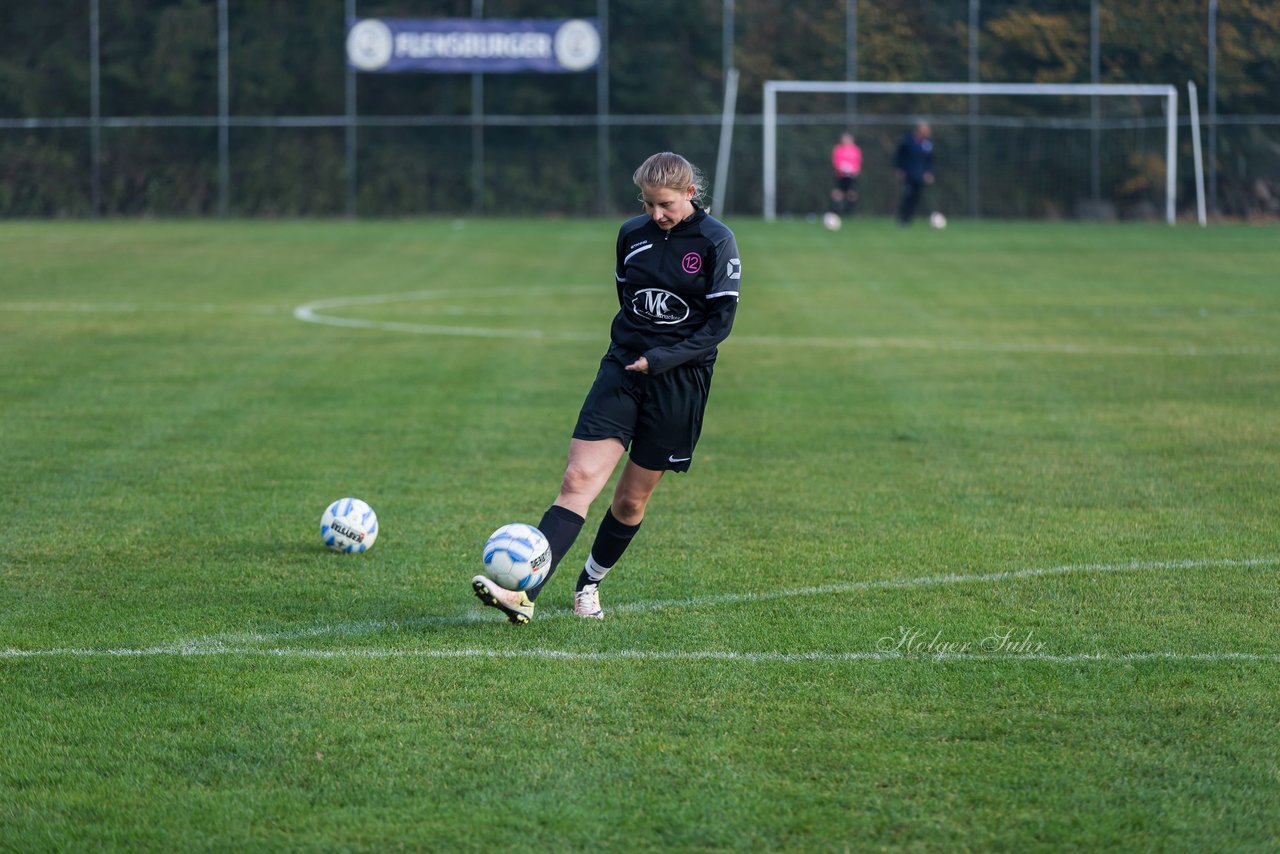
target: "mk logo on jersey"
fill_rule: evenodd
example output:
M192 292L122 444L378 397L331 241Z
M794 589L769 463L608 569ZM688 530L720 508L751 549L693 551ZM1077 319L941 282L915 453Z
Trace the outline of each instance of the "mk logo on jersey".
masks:
M648 288L636 292L632 299L632 308L636 315L661 325L675 325L688 318L690 311L688 304L679 296L668 291L654 288Z

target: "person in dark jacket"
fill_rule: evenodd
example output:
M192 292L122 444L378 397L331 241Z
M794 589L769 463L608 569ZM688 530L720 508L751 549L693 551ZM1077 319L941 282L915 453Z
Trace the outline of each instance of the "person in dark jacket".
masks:
M511 623L526 624L533 614L535 600L582 529L589 507L605 486L625 452L630 452L576 585L574 611L580 618L603 619L597 586L622 555L640 527L648 502L665 471L687 472L699 437L718 347L732 329L740 291L741 263L734 233L704 210L699 201L704 179L685 158L669 151L650 156L633 174L646 213L624 222L617 236L615 278L619 308L611 326L611 341L573 430L559 494L537 525L550 544L553 563L543 583L526 593L505 590L481 574L472 579L473 592L486 605L500 609Z
M895 173L902 182L902 194L897 216L900 224L905 226L910 224L921 197L925 185L932 184L934 179L933 167L934 147L931 141L931 131L927 122L918 121L912 130L905 133L896 150L894 160Z

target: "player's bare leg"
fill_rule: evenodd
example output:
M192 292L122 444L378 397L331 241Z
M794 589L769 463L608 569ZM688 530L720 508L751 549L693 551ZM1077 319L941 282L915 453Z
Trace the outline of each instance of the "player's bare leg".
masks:
M568 454L568 459L559 494L554 503L585 518L591 504L603 489L615 469L625 450L621 442L616 439L594 440L571 439Z
M628 460L615 488L611 509L615 517L621 522L628 525L638 525L643 519L646 506L664 473L644 468Z

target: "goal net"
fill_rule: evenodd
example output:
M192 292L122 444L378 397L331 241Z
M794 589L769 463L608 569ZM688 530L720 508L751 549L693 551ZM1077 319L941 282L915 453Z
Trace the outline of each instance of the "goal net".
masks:
M1175 222L1177 186L1177 90L1171 85L928 83L775 80L765 82L763 102L763 208L765 220L821 212L826 206L832 184L830 150L845 129L853 133L864 154L858 211L876 216L893 212L898 191L892 165L897 143L918 119L930 123L935 149L935 184L926 191L924 207L951 215L1002 218L1163 219Z

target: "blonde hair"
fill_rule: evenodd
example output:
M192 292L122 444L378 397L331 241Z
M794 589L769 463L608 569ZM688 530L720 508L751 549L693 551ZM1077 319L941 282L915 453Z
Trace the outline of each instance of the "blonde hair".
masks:
M682 191L694 186L694 200L701 200L705 179L701 172L681 155L669 151L654 154L647 158L633 174L633 183L642 190L646 188L664 188Z

